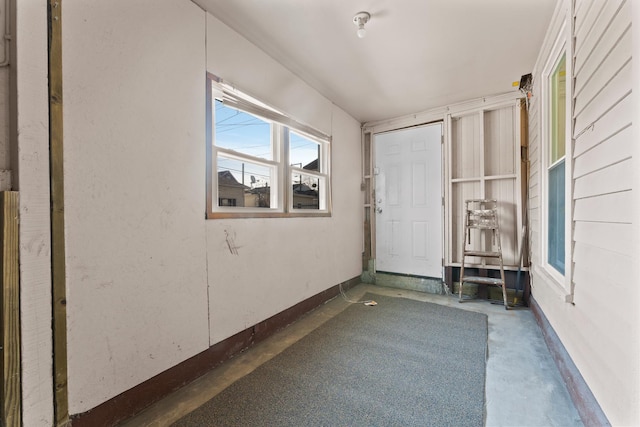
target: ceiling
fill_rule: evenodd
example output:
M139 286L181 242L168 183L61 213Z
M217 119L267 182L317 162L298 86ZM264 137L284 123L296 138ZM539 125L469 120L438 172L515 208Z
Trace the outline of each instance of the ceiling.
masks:
M260 48L361 123L398 117L466 100L518 90L511 85L523 75L531 72L555 7L557 0L233 0L192 0ZM353 17L359 11L369 11L372 19L366 24L367 35L361 39L357 37Z

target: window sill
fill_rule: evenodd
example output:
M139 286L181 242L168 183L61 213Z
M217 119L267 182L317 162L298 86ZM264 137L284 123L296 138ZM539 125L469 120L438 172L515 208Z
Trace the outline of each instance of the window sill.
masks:
M270 218L283 218L306 217L331 217L331 212L208 212L205 219L225 219Z
M560 276L555 270L553 272L549 271L553 267L545 266L535 266L533 269L533 274L539 276L551 291L558 296L558 298L567 303L573 303L573 295L566 288L564 281L564 277ZM559 277L563 277L561 281Z

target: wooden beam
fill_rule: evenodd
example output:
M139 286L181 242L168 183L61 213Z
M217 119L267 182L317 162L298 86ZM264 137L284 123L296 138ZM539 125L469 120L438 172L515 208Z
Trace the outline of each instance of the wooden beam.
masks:
M10 191L0 192L0 249L2 253L2 260L0 264L0 275L2 282L1 302L0 307L1 313L0 317L2 334L2 361L0 365L2 382L2 402L0 423L5 426L21 426L21 378L20 351L21 345L20 328L19 262L18 223L18 193Z
M62 57L62 31L61 16L62 0L48 0L48 45L49 61L50 161L51 221L51 244L53 319L53 358L54 380L54 414L56 427L69 425L67 377L67 341L66 318L65 248L64 227L63 122Z

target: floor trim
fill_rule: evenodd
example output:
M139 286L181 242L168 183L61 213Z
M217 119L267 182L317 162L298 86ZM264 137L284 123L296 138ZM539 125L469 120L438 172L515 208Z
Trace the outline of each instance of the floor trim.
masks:
M571 398L585 426L611 426L608 420L584 379L575 365L573 361L540 307L532 295L529 300L530 307L542 332L543 336L551 355L555 362L566 385Z
M92 426L90 427L111 426L132 417L154 403L183 386L191 382L238 353L267 338L280 329L290 324L305 314L338 295L340 285L336 285L311 297L223 341L212 346L208 349L138 385L86 412L71 416L72 426L77 427ZM345 291L360 283L359 276L346 281L341 284Z

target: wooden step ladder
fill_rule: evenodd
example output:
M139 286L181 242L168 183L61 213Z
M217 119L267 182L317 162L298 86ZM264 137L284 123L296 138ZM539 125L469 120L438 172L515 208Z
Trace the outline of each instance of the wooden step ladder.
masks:
M473 283L494 286L501 286L505 309L509 309L507 295L499 228L497 209L497 201L494 199L471 199L465 201L465 221L462 248L463 250L460 274L459 297L459 302L463 302L463 287L464 283ZM500 278L495 278L479 276L465 276L465 265L467 257L493 258L499 260L500 274ZM468 248L471 244L471 229L477 229L486 236L487 232L491 232L493 239L489 250L481 250Z

